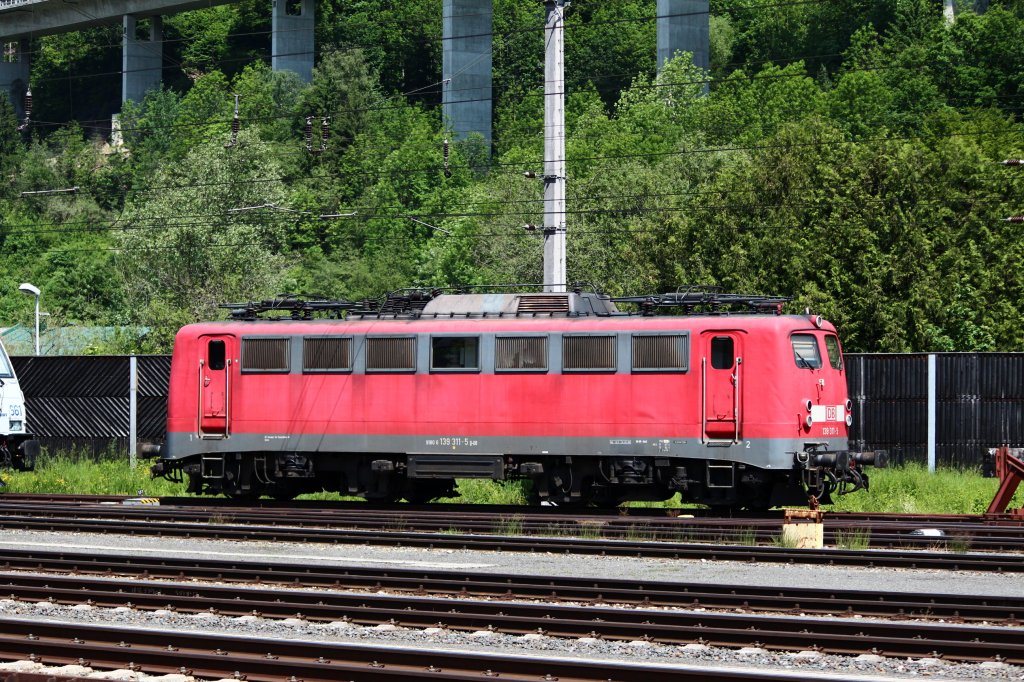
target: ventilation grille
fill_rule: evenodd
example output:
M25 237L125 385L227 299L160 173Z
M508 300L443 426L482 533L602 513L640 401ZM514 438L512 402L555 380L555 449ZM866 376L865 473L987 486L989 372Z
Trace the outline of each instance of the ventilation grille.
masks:
M416 342L414 337L388 337L386 338L368 338L366 344L366 371L416 371Z
M568 371L575 370L616 370L615 353L615 336L564 336L563 341L563 369Z
M249 371L284 372L289 371L289 338L243 338L242 347L242 370Z
M632 339L632 365L634 370L687 370L687 335L661 335L634 335Z
M351 339L345 338L327 337L329 338L304 338L303 343L303 368L307 371L346 371L351 370Z
M495 370L547 370L547 337L497 337L495 341Z
M569 311L569 299L568 295L521 295L519 298L517 313L558 313L567 314Z

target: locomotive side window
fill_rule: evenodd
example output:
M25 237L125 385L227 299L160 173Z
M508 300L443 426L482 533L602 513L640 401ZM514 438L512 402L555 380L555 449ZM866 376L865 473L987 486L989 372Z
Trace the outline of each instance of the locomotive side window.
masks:
M826 349L832 369L843 370L843 362L838 340L834 335L827 335L825 338Z
M565 335L563 339L563 371L614 371L616 367L616 336L575 336Z
M411 337L368 337L366 341L366 372L414 372L416 368L416 338Z
M242 372L288 373L290 367L290 338L262 338L242 337Z
M479 370L479 337L442 337L436 336L431 338L431 370L450 371L466 370L471 371Z
M721 336L712 338L711 345L711 366L715 369L730 369L733 367L735 358L734 341L732 337L724 336Z
M225 369L226 357L226 346L224 340L212 340L208 342L208 369L218 371Z
M632 370L637 371L685 371L687 367L688 345L688 337L683 334L637 334L632 336Z
M547 337L500 337L495 338L495 371L547 371Z
M794 334L792 337L792 346L794 354L794 359L797 367L807 369L821 369L822 363L820 352L816 337L810 334Z
M305 337L303 341L303 371L308 372L346 372L352 370L351 357L351 338L345 337Z

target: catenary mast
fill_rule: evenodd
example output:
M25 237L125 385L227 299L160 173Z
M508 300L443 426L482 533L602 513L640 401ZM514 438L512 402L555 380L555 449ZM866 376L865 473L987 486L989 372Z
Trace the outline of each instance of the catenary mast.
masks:
M543 281L545 292L565 292L566 279L566 197L564 52L564 10L570 3L566 0L546 0L544 101L545 105L544 128L544 252Z

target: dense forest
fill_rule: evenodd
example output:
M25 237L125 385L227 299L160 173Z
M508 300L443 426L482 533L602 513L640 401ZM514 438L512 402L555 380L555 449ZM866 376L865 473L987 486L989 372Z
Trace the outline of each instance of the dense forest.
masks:
M166 17L164 87L121 112L122 145L110 146L110 116L120 108L120 26L32 40L33 126L19 133L11 104L0 99L0 207L0 323L31 322L31 300L16 290L22 280L41 287L49 325L122 325L149 329L140 340L127 334L102 352L166 352L179 324L219 316L218 302L263 298L281 292L357 299L404 287L541 281L541 237L522 226L541 222L542 183L522 176L543 161L543 4L537 0L494 0L494 144L489 151L478 138L452 144L449 174L442 160L440 3L435 0L320 0L317 4L317 64L311 85L269 69L269 12L266 0L242 2ZM981 15L964 4L954 24L944 21L940 0L712 0L710 72L699 71L683 53L655 75L654 0L574 0L567 19L568 279L614 294L672 291L682 284L719 284L730 290L792 295L792 312L809 307L837 323L849 351L1024 350L1024 241L1020 226L1003 219L1024 213L1024 169L1006 168L997 161L1024 156L1024 0L993 0ZM324 153L308 153L303 134L305 118L330 115L330 137ZM239 95L241 126L237 144L228 147L235 94ZM74 195L21 194L76 185Z

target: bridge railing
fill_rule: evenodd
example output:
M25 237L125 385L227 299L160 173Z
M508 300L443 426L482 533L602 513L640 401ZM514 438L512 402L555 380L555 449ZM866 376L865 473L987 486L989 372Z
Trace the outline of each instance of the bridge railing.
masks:
M10 9L21 6L43 2L46 0L0 0L0 10Z

